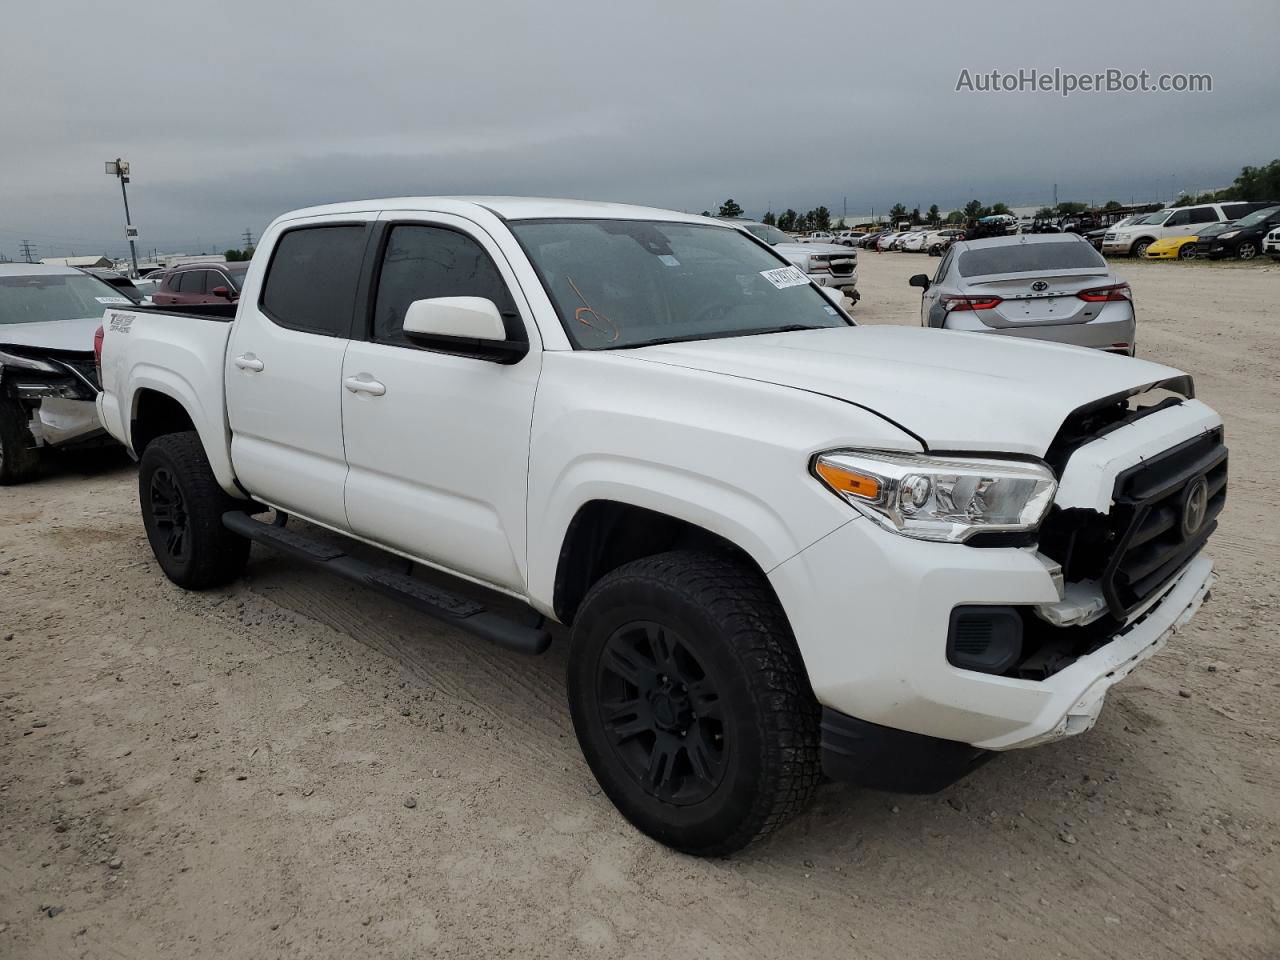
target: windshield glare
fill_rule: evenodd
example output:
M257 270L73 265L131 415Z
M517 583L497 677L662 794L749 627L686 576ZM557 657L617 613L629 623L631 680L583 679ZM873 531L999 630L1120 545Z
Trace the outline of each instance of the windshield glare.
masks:
M0 276L0 324L57 321L101 316L108 306L128 305L132 301L122 293L96 277L83 274L32 274L15 276Z
M1270 217L1280 211L1280 206L1274 206L1259 210L1244 217L1235 222L1235 226L1239 228L1246 228L1255 226L1264 222Z
M537 269L573 345L580 349L611 349L678 340L689 340L851 325L798 270L734 228L659 221L601 220L547 220L512 223L512 230Z

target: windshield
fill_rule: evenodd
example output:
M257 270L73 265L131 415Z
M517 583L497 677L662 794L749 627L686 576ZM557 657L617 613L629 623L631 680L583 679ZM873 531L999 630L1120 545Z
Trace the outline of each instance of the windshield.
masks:
M791 242L791 238L778 228L764 224L751 224L744 226L748 231L760 239L771 245L782 243Z
M1263 223L1272 216L1280 212L1280 206L1272 206L1254 212L1236 221L1235 227L1240 228L1248 228L1256 226Z
M1164 210L1149 214L1134 221L1130 226L1145 225L1157 225L1162 224L1170 215L1172 211Z
M243 289L245 277L249 267L249 263L245 262L240 264L230 264L225 268L230 279L237 290L238 291Z
M1043 243L1012 243L967 250L962 253L958 262L958 270L962 277L988 276L1001 274L1043 272L1068 269L1095 269L1102 274L1107 271L1106 261L1090 244L1076 241Z
M666 342L850 325L844 316L810 284L805 274L733 228L659 221L601 220L550 220L516 222L510 226L537 270L572 343L579 349L610 349Z
M31 274L15 276L0 276L0 324L57 321L101 316L107 306L131 304L130 299L100 279L85 274Z

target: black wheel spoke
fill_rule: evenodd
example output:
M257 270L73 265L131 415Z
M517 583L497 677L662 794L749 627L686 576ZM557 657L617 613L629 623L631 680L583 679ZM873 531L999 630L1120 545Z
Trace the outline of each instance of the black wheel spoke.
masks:
M155 528L163 533L166 552L172 557L181 558L186 550L188 518L182 493L175 480L166 469L160 468L152 474L150 486L150 514Z
M615 631L606 642L598 664L599 716L615 752L631 776L651 795L678 805L702 802L716 789L724 775L724 733L719 692L685 639L665 624L649 621L629 624Z

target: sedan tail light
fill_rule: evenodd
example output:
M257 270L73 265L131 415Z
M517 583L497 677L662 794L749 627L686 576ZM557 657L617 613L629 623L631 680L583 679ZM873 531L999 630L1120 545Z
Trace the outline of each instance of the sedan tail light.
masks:
M967 296L945 295L940 299L945 311L950 312L984 310L993 309L1002 302L1002 298L997 296Z
M1126 282L1112 285L1088 289L1079 292L1076 297L1087 302L1103 302L1128 301L1132 300L1130 286Z

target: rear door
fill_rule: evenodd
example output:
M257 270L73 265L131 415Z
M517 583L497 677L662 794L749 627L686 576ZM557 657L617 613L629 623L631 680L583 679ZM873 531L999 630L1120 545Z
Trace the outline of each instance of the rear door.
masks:
M540 342L530 312L505 256L486 232L464 218L442 214L385 212L374 247L377 251L363 338L353 339L343 363L342 412L348 474L345 505L353 533L449 570L519 593L526 585L526 484L533 403L541 364ZM440 348L427 349L406 338L401 327L408 305L416 300L459 296L492 299L503 316L508 339L530 342L531 350L516 363L505 364Z
M343 497L347 468L342 436L341 379L343 357L349 344L357 286L372 217L371 213L295 221L284 227L275 240L255 301L242 300L228 351L226 371L228 417L232 431L232 459L240 481L256 498L340 530L348 529Z

